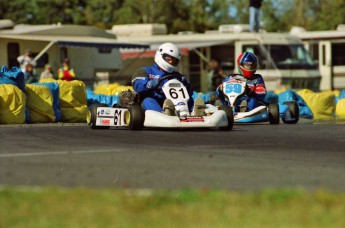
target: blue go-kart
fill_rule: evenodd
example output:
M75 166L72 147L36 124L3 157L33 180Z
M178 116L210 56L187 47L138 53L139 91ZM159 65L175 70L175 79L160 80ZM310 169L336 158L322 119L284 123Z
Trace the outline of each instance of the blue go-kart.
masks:
M293 101L284 102L283 104L273 103L261 103L261 105L249 111L235 111L238 110L246 110L242 107L235 109L234 105L235 105L237 100L246 93L247 85L246 78L239 76L237 76L225 82L221 86L221 90L223 93L224 97L232 108L233 109L234 121L236 123L245 123L268 122L271 124L280 124L280 117L284 124L296 124L299 120L299 108L297 102Z

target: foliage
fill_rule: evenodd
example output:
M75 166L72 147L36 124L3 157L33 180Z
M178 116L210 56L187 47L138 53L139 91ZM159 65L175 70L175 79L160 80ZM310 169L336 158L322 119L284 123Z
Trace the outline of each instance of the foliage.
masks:
M152 23L162 23L166 24L170 33L176 33L180 31L188 31L202 32L209 30L217 29L220 24L232 24L236 23L247 24L249 20L248 4L248 0L167 0L163 1L155 0L43 0L33 0L29 1L25 0L0 0L0 19L11 19L17 24L23 23L38 24L46 24L55 23L89 25L93 25L105 29L109 29L112 25L117 24ZM341 0L264 0L262 10L262 23L267 31L288 31L294 26L300 26L304 27L308 30L324 30L335 29L337 25L345 23L345 2Z
M295 189L265 190L257 192L232 192L203 189L195 190L180 190L170 191L95 189L75 188L70 189L56 188L2 188L0 192L0 227L146 227L345 227L345 193L336 193L320 190L313 192L307 192L303 190Z

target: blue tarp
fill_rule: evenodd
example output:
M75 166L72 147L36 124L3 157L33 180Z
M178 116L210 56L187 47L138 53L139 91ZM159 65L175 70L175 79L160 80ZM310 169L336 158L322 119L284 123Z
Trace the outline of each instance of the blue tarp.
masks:
M94 94L94 92L89 88L86 89L88 107L89 107L93 104L101 103L104 104L109 105L107 106L112 107L115 105L119 104L119 96L117 95L110 96L106 95L98 94Z
M345 89L344 89L342 90L341 90L339 95L340 96L336 97L336 105L340 99L344 99L345 97Z
M212 92L208 93L198 93L195 91L194 90L192 97L194 100L198 97L200 96L204 101L206 104L210 99L211 94L213 94Z
M9 70L6 66L2 66L0 72L0 84L10 84L15 85L24 92L25 92L25 85L24 74L19 67L13 67L10 69Z

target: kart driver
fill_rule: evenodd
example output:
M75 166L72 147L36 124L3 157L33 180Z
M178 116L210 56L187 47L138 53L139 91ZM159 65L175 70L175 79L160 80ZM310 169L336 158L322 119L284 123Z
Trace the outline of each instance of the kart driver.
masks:
M243 112L250 111L259 106L264 101L266 94L266 89L263 77L259 74L255 74L258 67L258 62L257 58L253 53L249 52L245 52L238 55L237 62L239 74L231 74L224 79L223 82L239 79L247 81L247 86L245 94L238 99L234 105L235 107L235 111L238 112L238 111ZM219 86L216 90L216 95L224 105L228 105L224 97L222 90L222 86Z
M140 68L140 69L136 71L132 77L132 84L133 88L139 95L142 102L142 107L144 111L148 110L152 110L160 112L164 111L168 115L175 115L175 107L171 100L166 99L162 91L162 87L165 82L158 84L158 80L162 77L168 75L175 75L178 77L182 77L182 82L186 87L188 91L190 98L188 102L189 110L191 113L194 102L192 98L193 92L192 86L186 79L186 77L181 75L177 70L178 65L181 59L180 49L173 43L165 43L160 45L156 52L154 60L155 64L152 66ZM198 115L202 117L202 113ZM196 116L198 113L195 113Z

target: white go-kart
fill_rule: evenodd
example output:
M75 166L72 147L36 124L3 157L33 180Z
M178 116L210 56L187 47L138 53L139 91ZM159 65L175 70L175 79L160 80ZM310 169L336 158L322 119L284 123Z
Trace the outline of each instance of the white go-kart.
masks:
M158 88L163 82L162 91L166 98L171 100L174 106L175 111L174 115L168 115L163 112L159 112L150 110L143 111L139 102L131 101L124 105L122 104L116 107L109 107L104 104L94 104L89 107L89 112L87 120L89 125L92 129L107 129L111 127L125 127L134 130L139 130L144 127L151 128L219 128L220 130L231 131L234 123L233 110L228 106L223 106L217 107L210 104L206 104L201 107L204 111L202 116L196 116L194 113L194 109L191 113L188 108L188 102L190 98L187 89L182 82L182 77L174 75L166 75L158 80Z
M294 124L298 122L299 118L299 111L298 106L296 102L286 102L283 104L272 103L270 104L261 103L261 105L249 111L234 111L237 110L241 110L241 107L236 107L238 99L246 94L246 90L248 89L246 79L241 76L236 76L227 81L222 83L221 89L225 98L228 102L233 111L235 123L246 123L265 122L267 121L271 124L279 124L281 117L283 122L287 124Z

